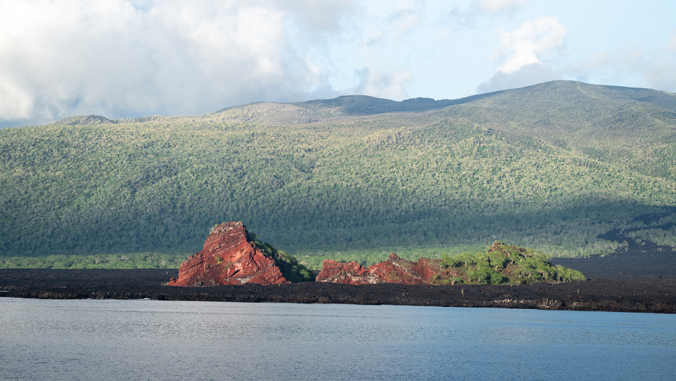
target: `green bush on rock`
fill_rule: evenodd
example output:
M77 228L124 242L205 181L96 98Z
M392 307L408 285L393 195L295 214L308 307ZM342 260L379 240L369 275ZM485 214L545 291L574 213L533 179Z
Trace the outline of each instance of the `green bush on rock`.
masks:
M266 256L273 259L284 277L292 283L314 281L316 277L307 267L300 263L298 261L295 257L281 250L277 250L274 246L269 243L260 241L255 233L248 232L257 248L263 251Z
M441 261L441 268L447 270L448 276L437 278L436 282L440 284L457 283L497 284L510 283L560 282L582 281L587 279L581 272L558 265L553 265L550 261L551 257L539 251L504 244L496 241L494 245L486 249L486 252L473 254L463 253L454 256L444 255ZM460 277L450 274L462 274Z

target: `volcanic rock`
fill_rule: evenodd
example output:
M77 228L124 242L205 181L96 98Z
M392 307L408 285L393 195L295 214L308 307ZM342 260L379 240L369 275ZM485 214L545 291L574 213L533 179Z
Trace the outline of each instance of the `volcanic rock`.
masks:
M202 251L189 257L179 268L178 279L172 278L168 285L173 286L193 286L238 285L248 283L255 283L264 285L290 283L283 275L273 258L266 256L264 251L257 247L242 222L228 222L216 226L210 233L204 244Z
M444 271L441 267L441 260L421 258L416 262L405 260L401 258L396 254L392 253L387 261L378 263L366 268L353 261L345 263L338 262L331 260L324 260L322 269L316 279L319 282L327 282L357 285L383 283L414 284L430 284L435 280L435 276L439 275Z
M387 260L365 268L356 262L338 262L331 260L324 260L322 270L317 276L316 281L357 285L383 283L416 284L452 284L466 277L460 270L441 265L443 260L424 258L419 258L417 262L408 261L401 258L393 252ZM497 252L509 256L531 257L529 250L516 246L505 245L500 241L495 241L486 253Z

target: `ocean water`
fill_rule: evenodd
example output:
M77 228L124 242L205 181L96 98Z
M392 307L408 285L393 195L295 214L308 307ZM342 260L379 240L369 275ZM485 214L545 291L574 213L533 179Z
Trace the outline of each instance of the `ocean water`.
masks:
M255 303L184 302L141 300L43 300L0 298L0 380L344 380L551 379L629 379L676 380L676 316L652 314L429 307Z

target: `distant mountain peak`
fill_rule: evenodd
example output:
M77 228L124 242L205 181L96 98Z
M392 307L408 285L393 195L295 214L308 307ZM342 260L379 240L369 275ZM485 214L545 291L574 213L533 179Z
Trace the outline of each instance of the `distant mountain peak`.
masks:
M175 122L186 119L214 119L228 123L244 123L268 125L296 125L321 122L336 121L340 119L397 113L420 113L444 109L448 107L466 105L472 107L505 108L520 110L542 107L604 107L615 103L642 105L659 108L676 113L676 94L649 89L588 84L582 82L563 80L555 80L520 88L473 95L457 99L444 99L438 100L420 97L397 101L365 95L344 95L330 99L318 99L292 103L276 102L256 102L238 106L229 107L212 113L191 116L187 115L171 117L153 116L128 119L112 120L100 115L82 115L65 118L52 124L59 125L90 125L140 123L171 120Z
M119 122L116 120L112 120L100 115L78 115L65 118L53 123L53 124L58 125L89 125L112 124L116 124Z

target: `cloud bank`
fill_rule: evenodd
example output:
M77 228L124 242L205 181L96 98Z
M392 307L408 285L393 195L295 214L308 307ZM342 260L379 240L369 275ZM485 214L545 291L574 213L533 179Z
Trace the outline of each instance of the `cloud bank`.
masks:
M566 79L676 91L676 32L667 16L660 22L646 22L644 17L633 20L643 34L595 34L596 29L606 31L627 26L626 20L600 17L607 7L599 6L596 11L577 15L572 23L565 4L522 0L468 0L450 3L439 0L199 0L192 1L164 0L1 0L0 5L0 127L47 123L70 115L95 114L116 118L152 115L198 114L256 101L298 101L349 94L362 94L399 100L412 96L448 98L525 86L554 79ZM648 13L656 17L670 12Z
M9 0L0 3L0 122L41 123L75 114L100 114L115 118L153 114L171 115L212 111L226 106L262 100L281 101L301 99L326 84L325 73L300 49L291 43L290 34L310 31L315 34L328 33L337 28L342 17L353 11L354 1L286 1L282 3L271 1L205 1L187 2L167 1L153 2L119 0L58 2Z

